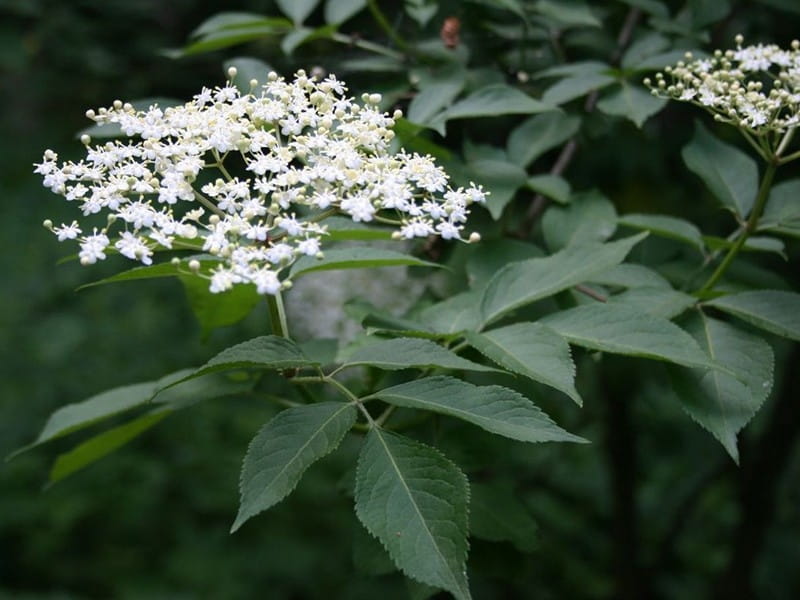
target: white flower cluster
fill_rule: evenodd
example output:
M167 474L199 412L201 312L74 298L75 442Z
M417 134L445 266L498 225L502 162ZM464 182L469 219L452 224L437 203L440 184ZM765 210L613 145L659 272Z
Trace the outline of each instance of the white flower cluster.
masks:
M787 51L775 45L762 45L742 47L743 36L736 36L736 50L715 51L712 58L693 61L691 53L687 53L686 60L655 75L655 83L648 79L644 82L655 95L696 104L712 112L717 120L733 124L758 135L774 132L781 134L800 124L800 42L794 40Z
M324 218L340 213L357 222L378 221L396 226L395 240L438 235L445 239L461 239L470 204L486 200L481 187L452 188L444 171L428 156L389 152L395 118L379 111L380 94L363 94L361 105L346 96L347 87L333 76L317 82L300 70L290 83L272 72L263 86L251 80L251 93L243 94L230 82L213 90L205 88L186 105L162 109L155 105L141 112L117 100L112 107L86 113L97 125L117 124L129 139L92 146L89 136L81 138L88 151L85 160L58 164L57 155L49 149L34 170L43 176L45 186L77 204L85 217L106 216L100 227L44 222L62 240L79 240L81 264L92 264L104 258L111 245L121 255L150 266L154 250L192 248L217 257L217 266L202 275L210 279L210 291L219 293L239 283L254 284L260 294L276 294L291 283L278 276L301 255L321 257L321 239L327 233ZM199 261L189 261L189 267L198 272ZM480 238L472 233L469 242Z

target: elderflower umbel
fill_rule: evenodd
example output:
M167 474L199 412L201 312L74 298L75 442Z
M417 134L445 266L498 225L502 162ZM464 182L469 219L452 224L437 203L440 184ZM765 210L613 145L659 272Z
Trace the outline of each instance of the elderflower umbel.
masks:
M729 123L759 136L771 133L782 135L800 124L800 42L794 40L786 51L775 45L762 45L742 47L743 38L740 34L736 39L736 50L715 51L713 57L695 61L688 52L685 60L655 75L655 83L646 78L645 83L655 95L681 101L687 101L707 109L720 121Z
M49 149L34 170L43 176L44 185L77 205L88 222L95 215L106 216L102 227L75 222L55 226L49 220L44 223L60 240L78 240L80 261L84 266L105 258L108 249L149 266L155 250L196 248L216 257L216 266L203 273L194 259L189 269L208 279L210 292L222 292L237 284L254 284L260 294L275 294L290 284L282 274L300 255L321 257L321 240L328 232L322 220L339 213L357 222L379 221L396 223L395 240L438 235L445 239L460 239L471 204L485 201L485 192L478 186L452 188L445 172L430 157L402 152L391 156L389 148L399 110L392 117L378 109L380 94L363 94L361 105L346 96L347 87L333 76L317 81L300 70L290 82L271 72L265 85L244 95L230 81L212 90L204 87L190 103L163 109L156 105L142 111L118 100L110 107L86 113L98 125L116 124L129 139L92 146L89 136L81 136L87 152L84 160L59 164L57 155ZM465 241L480 239L473 233Z

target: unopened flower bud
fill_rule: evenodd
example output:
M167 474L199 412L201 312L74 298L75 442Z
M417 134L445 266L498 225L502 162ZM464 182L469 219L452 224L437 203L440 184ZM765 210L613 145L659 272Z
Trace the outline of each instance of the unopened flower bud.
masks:
M191 271L195 273L199 271L201 266L199 261L195 259L193 259L188 262L188 267Z
M227 69L227 74L230 80L234 79L237 76L238 70L235 66L232 66Z

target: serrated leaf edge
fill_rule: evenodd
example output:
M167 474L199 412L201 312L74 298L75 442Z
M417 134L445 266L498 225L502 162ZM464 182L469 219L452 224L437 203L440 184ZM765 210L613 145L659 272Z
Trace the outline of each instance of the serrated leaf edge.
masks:
M471 494L469 480L457 464L436 448L410 438L406 438L438 455L444 461L454 468L465 484L466 496L466 530L465 537L467 556L470 548L469 539L469 513ZM439 588L439 584L424 580L411 573L406 569L398 564L391 550L378 535L374 534L364 522L360 513L357 500L355 506L355 511L359 521L370 536L377 540L386 551L398 570L414 581ZM359 455L356 468L356 483L362 477L363 457L363 446ZM396 471L399 476L400 472L392 455L383 438L379 438ZM373 430L379 436L383 430L376 426ZM410 497L410 491L401 476L400 478ZM439 549L438 545L434 544L439 555L443 560L444 558ZM426 529L433 540L433 537L426 525ZM464 572L465 582L469 583ZM416 508L416 503L413 503Z

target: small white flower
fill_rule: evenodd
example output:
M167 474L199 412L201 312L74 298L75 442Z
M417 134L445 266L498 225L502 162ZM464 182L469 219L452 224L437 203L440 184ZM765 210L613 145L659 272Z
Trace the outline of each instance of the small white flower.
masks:
M274 271L266 269L260 269L252 275L252 282L256 285L256 289L259 294L268 294L275 295L280 291L281 283Z
M64 241L68 239L76 239L81 234L81 230L76 220L71 223L70 225L63 224L59 227L53 228L53 231L57 236L58 241Z
M793 42L790 50L784 50L775 45L741 46L742 38L737 36L737 49L717 52L709 59L682 61L655 76L655 82L648 79L644 81L656 95L697 104L714 114L717 119L763 136L769 132L784 134L797 123L800 113L800 105L791 99L800 93L800 44ZM781 136L776 136L776 144L780 143Z
M110 242L108 237L103 233L98 233L95 228L93 235L82 238L80 248L79 257L81 264L85 265L90 264L94 264L98 260L102 260L106 258L105 251Z
M212 272L209 290L213 293L220 293L231 289L233 285L240 282L242 279L230 271L222 268Z
M49 189L78 204L84 215L106 216L108 228L81 238L79 222L50 228L61 241L78 239L82 264L100 261L111 243L124 257L151 265L154 249L179 247L175 241L192 240L220 260L220 266L207 275L210 290L217 293L239 284L254 284L261 294L275 294L291 283L280 278L299 256L319 256L326 227L319 223L335 212L356 222L401 221L397 236L408 238L438 235L446 239L458 239L471 202L484 202L486 193L479 187L451 190L447 176L431 157L404 152L390 154L395 118L378 110L378 95L364 95L364 107L345 96L347 89L333 74L320 82L299 71L291 82L271 73L262 87L244 95L231 83L212 89L204 87L184 106L139 110L121 102L86 114L98 125L117 124L131 141L111 141L93 147L85 140L86 160L59 164L57 154L48 150L34 168ZM229 172L243 172L249 176L233 177Z

